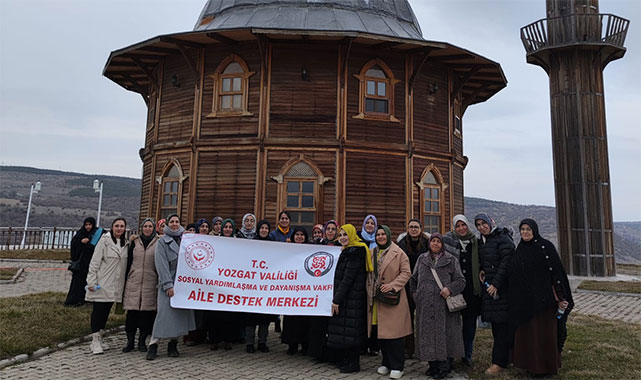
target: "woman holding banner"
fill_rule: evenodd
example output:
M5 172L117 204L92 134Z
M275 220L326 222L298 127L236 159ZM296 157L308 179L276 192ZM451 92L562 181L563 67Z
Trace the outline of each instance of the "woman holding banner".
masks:
M333 287L334 295L332 302L332 316L328 323L328 339L327 346L336 351L337 357L342 358L337 364L341 373L351 373L360 371L359 355L361 346L366 336L367 295L366 290L366 272L374 271L368 246L359 240L354 226L350 224L342 225L338 239L343 248L336 267Z
M288 345L287 355L294 355L298 350L298 345L301 344L301 354L305 355L307 354L309 339L309 327L310 317L304 316L285 316L283 321L282 342L283 343ZM300 244L304 244L308 243L308 232L302 227L296 227L292 230L291 237L293 243Z
M242 217L241 227L236 234L236 237L241 238L250 239L254 239L256 235L256 219L255 215L251 213L247 213Z
M153 360L157 357L158 342L160 338L169 338L168 349L168 357L178 357L179 353L177 349L177 337L185 335L196 328L193 310L172 308L170 304L170 298L174 296L174 287L181 237L185 230L180 224L180 219L177 214L173 214L167 218L167 224L163 230L164 234L157 242L155 252L155 264L158 275L157 308L157 313L146 359Z
M368 273L367 281L368 307L368 323L370 336L374 335L372 330L377 330L378 342L383 355L382 363L376 372L382 375L390 374L390 378L397 379L403 375L404 363L404 337L413 333L405 287L411 275L409 259L402 249L392 241L390 230L386 225L378 226L375 236L377 247L372 251L374 271Z

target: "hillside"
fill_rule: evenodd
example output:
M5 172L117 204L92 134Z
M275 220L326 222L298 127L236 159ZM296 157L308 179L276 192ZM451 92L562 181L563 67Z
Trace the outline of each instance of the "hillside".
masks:
M111 176L85 174L23 167L0 166L0 226L23 226L29 197L30 185L39 180L42 184L42 190L33 196L29 225L35 227L55 226L62 227L79 227L85 217L90 216L96 217L98 205L99 195L93 189L93 182L96 178L104 183L101 219L101 225L108 225L115 217L122 216L129 222L138 221L140 194L140 179Z
M23 226L29 194L30 184L36 181L42 181L42 191L34 196L29 226L38 227L50 226L67 227L79 227L84 217L97 215L98 195L92 188L94 178L104 182L101 224L108 225L116 216L124 216L130 224L138 220L140 196L140 180L133 178L75 173L26 167L0 166L0 226ZM465 197L466 216L471 220L479 212L488 212L500 226L511 226L518 240L518 224L523 218L531 217L537 221L542 235L556 244L557 240L555 208L550 206L521 205L470 197ZM641 222L615 222L615 252L618 263L641 263Z

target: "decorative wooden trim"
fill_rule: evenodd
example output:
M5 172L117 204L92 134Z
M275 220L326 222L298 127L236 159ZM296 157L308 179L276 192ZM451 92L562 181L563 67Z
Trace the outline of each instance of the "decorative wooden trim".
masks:
M455 85L453 90L450 91L450 98L453 99L457 98L457 97L459 93L463 87L473 75L474 75L481 69L479 68L473 68L469 72L461 76L459 76L456 85ZM453 72L454 71L450 70L451 81L453 85L454 80L453 79Z
M267 48L267 90L265 96L265 121L264 119L265 127L265 137L269 136L270 118L271 96L271 91L272 69L272 56L273 50L272 43L268 41L266 46Z
M139 58L133 57L132 56L132 61L143 71L148 78L152 86L157 92L159 91L159 87L157 81L157 79L153 73L152 70L150 70L146 64L142 62Z
M424 53L423 57L419 63L418 67L416 67L413 71L411 76L409 79L409 86L410 90L413 90L414 83L417 76L428 59L430 55L430 54L434 48L429 47L424 49Z
M427 174L431 172L435 177L437 184L440 184L439 193L439 215L441 223L439 223L440 227L440 233L444 233L446 221L444 217L445 199L444 197L445 191L449 188L453 187L445 183L439 169L432 163L429 163L423 171L418 182L414 183L419 187L419 200L420 198L419 209L420 219L423 224L425 216L424 204L425 200L424 193L425 188L424 179ZM450 209L452 206L452 200L450 195ZM450 183L452 177L450 169ZM451 165L450 161L449 165Z
M415 183L422 191L425 187L423 182L426 175L430 172L434 174L438 183L441 184L441 191L443 191L449 187L445 182L441 174L439 169L433 164L435 163L431 163L426 166L421 175L419 181Z
M161 211L162 207L163 185L163 179L172 166L176 166L179 173L179 183L177 205L177 214L182 216L182 208L183 186L184 181L189 177L185 176L181 165L178 159L172 157L164 166L160 173L160 176L155 177L156 182L159 184L158 191L158 195L156 213L156 220L160 219Z
M222 35L219 33L211 32L206 34L207 36L208 37L214 40L230 46L235 46L239 45L239 41L237 41L228 37Z
M195 102L194 131L195 143L197 143L200 138L201 133L203 93L205 65L205 49L201 49L199 52L199 71L201 74L199 80L199 84L196 89ZM192 151L194 148L193 143L192 145Z
M189 185L189 192L187 216L187 220L194 220L195 206L195 201L197 181L198 176L197 176L199 160L199 152L193 151L190 158L190 175L191 179ZM182 181L181 184L182 187Z
M395 104L394 100L395 96L395 85L401 81L394 77L392 70L379 58L374 58L366 63L362 68L359 74L353 74L354 77L359 80L359 113L352 118L357 119L363 119L380 121L399 122L401 121L394 116ZM373 113L365 112L365 100L367 88L366 77L365 75L368 70L377 64L384 72L387 78L385 81L389 86L388 108L389 114Z
M255 74L255 72L250 71L248 66L242 57L235 54L229 54L217 67L214 73L207 76L213 80L213 98L212 111L206 117L210 118L217 117L226 117L249 116L253 115L248 109L249 87L249 78ZM233 109L228 111L221 109L220 101L222 82L221 78L223 75L222 73L228 65L235 62L239 64L243 70L243 74L239 76L242 78L242 110Z
M157 142L158 142L159 126L160 113L161 109L163 90L162 84L158 93L156 110L155 125L153 143L149 145L152 150ZM164 74L164 68L165 62L164 60L160 62L159 71L159 83L163 84Z

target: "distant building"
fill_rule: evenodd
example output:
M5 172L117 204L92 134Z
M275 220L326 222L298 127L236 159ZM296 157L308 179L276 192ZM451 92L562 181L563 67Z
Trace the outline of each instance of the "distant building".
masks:
M140 152L144 167L140 216L162 217L176 211L187 220L218 215L239 220L246 211L274 222L280 209L292 212L294 225L310 226L334 218L359 225L366 214L371 213L400 233L411 216L423 219L427 231L449 231L452 215L463 212L463 171L468 161L462 151L462 118L468 106L488 100L508 83L499 64L452 44L425 40L414 14L407 0L303 0L293 1L257 0L250 2L238 0L211 0L206 3L193 31L159 36L111 53L103 74L126 89L140 93L149 107L145 147Z

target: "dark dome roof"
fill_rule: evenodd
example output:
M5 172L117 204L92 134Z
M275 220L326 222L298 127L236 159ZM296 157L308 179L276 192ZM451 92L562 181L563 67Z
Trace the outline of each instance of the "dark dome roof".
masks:
M294 30L345 32L361 32L388 36L423 40L421 29L415 16L407 0L208 0L193 31L241 29L242 28Z

